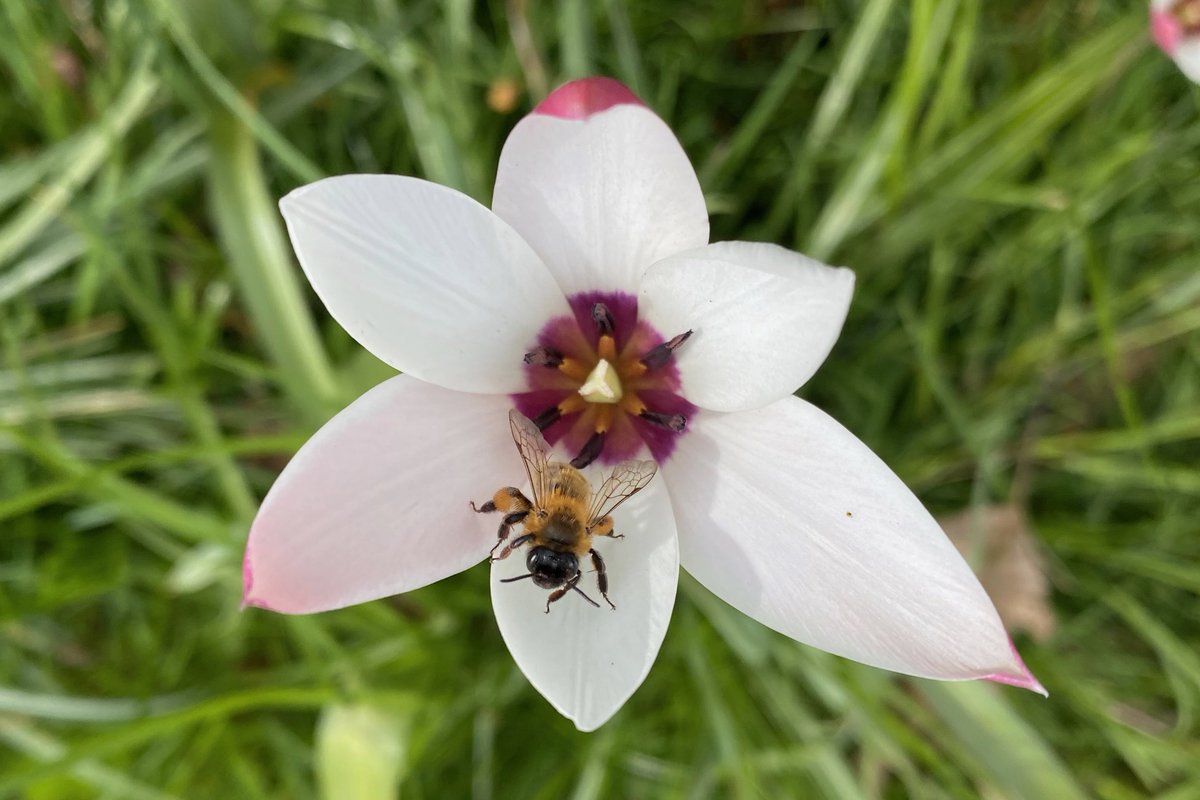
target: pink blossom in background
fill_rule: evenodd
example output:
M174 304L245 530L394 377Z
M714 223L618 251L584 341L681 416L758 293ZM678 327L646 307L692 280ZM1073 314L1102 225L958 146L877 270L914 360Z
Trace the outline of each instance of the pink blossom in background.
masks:
M1161 50L1173 59L1182 72L1194 82L1200 82L1200 0L1150 0L1150 20L1152 37Z

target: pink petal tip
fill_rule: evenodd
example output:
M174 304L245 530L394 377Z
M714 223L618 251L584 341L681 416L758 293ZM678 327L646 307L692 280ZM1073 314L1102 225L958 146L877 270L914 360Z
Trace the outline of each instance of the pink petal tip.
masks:
M272 610L268 604L251 596L254 581L253 578L253 569L250 556L250 548L247 546L243 562L243 594L241 604L241 609L244 610L248 607L254 607Z
M1027 667L1020 656L1015 646L1010 639L1010 648L1020 671L1018 675L1002 673L994 673L984 676L980 679L1025 689L1046 697L1050 696L1048 692Z
M1157 9L1151 9L1150 13L1151 31L1153 39L1160 49L1168 55L1173 56L1183 36L1182 26L1176 18L1166 11Z
M606 77L592 77L572 81L556 89L534 108L534 112L566 119L580 120L617 105L628 104L645 105L631 90L617 80Z

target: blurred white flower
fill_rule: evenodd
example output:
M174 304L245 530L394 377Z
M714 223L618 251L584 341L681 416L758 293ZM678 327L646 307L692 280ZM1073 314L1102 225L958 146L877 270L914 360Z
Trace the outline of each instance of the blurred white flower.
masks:
M1172 58L1183 73L1194 82L1200 82L1200 0L1151 0L1150 7L1151 32L1156 43L1166 54Z

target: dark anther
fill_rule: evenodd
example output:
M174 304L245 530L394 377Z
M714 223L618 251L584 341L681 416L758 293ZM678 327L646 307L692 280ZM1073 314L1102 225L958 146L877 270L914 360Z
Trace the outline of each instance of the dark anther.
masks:
M615 322L612 314L608 307L603 303L595 303L592 308L592 317L601 335L612 335L615 327Z
M648 369L654 369L662 366L670 360L674 350L684 343L692 334L693 330L689 330L684 333L678 335L667 341L656 346L647 352L639 361Z
M530 365L557 368L563 361L563 355L556 350L546 347L538 347L524 355L524 362Z
M569 464L576 469L583 469L594 461L599 455L603 448L605 437L605 432L595 432L584 445L577 456Z
M639 415L640 418L650 423L667 429L676 432L681 432L685 429L687 420L683 414L665 414L646 410L642 410Z
M558 406L553 406L544 411L532 420L539 430L544 430L551 425L560 419L561 415L561 411Z

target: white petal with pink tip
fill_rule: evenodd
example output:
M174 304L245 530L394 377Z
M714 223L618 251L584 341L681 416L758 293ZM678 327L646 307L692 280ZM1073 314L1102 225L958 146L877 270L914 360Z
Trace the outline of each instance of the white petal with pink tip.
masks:
M1192 81L1200 83L1200 36L1193 35L1181 41L1172 57L1182 72Z
M594 730L610 718L643 682L657 656L671 616L677 590L679 561L676 530L668 495L660 479L655 479L645 490L622 505L615 514L616 532L626 535L624 539L597 538L593 544L606 561L613 610L601 599L589 558L579 565L585 574L579 587L602 606L596 609L572 591L555 603L548 614L544 613L549 592L527 580L506 584L499 580L524 574L526 549L515 551L504 561L495 563L492 572L492 601L500 631L512 655L526 677L552 705L584 732Z
M686 399L703 408L729 412L760 407L789 395L810 378L824 360L838 338L850 305L855 275L847 268L833 268L777 245L742 242L720 242L673 256L651 266L642 281L638 312L661 333L668 336L692 328L696 333L675 353Z
M594 290L635 291L642 273L653 262L680 251L708 243L708 216L700 185L688 158L669 127L654 113L639 105L618 105L579 120L534 113L520 121L507 139L500 157L492 209L525 237L552 271L566 294Z
M986 593L930 514L887 466L850 432L817 408L797 398L787 398L761 409L734 414L701 413L693 420L691 434L681 438L677 454L663 467L678 519L682 566L714 593L753 618L797 640L867 664L917 676L944 679L1004 679L1035 690L1042 688L1022 666Z
M486 557L495 538L496 520L471 512L468 503L488 499L498 487L498 474L521 470L505 420L509 398L448 391L406 376L396 376L366 393L320 429L291 460L267 495L252 526L246 554L245 603L291 614L328 610L415 589L464 570Z
M470 392L507 393L525 388L519 361L546 319L569 312L556 282L527 243L509 225L469 197L451 189L419 179L387 175L347 175L322 180L291 192L280 203L296 253L313 287L342 327L375 355L403 372L447 388Z

